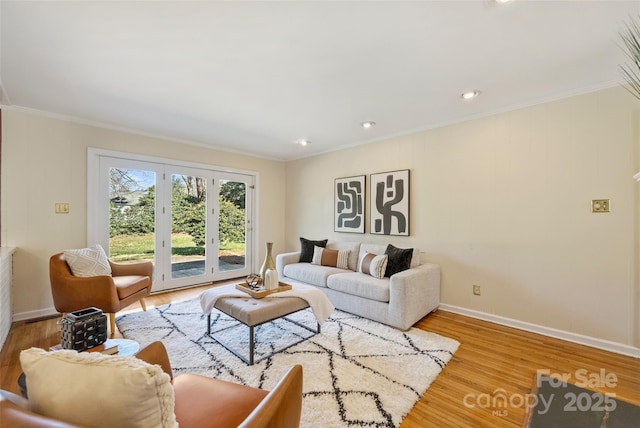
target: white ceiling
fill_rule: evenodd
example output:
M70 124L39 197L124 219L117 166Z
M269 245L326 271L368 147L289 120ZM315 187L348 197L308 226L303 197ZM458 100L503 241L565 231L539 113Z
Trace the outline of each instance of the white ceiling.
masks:
M9 108L35 110L78 120L277 159L288 160L451 123L491 113L612 86L622 81L619 66L623 59L618 33L624 22L640 15L640 1L515 1L501 6L488 1L344 1L186 2L13 1L0 2L2 103ZM469 103L461 100L459 94L468 89L481 89L482 95ZM374 120L378 125L366 132L359 125L364 120ZM306 149L293 144L302 137L313 141Z

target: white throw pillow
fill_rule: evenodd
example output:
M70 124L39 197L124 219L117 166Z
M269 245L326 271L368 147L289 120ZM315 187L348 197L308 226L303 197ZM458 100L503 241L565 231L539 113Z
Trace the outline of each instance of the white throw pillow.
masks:
M359 262L358 267L358 272L368 274L378 279L382 279L385 273L388 261L388 257L386 254L378 255L370 253L365 253Z
M111 275L112 273L108 258L103 248L99 244L92 247L79 249L70 249L64 251L64 255L67 262L71 269L74 276L83 277L89 277L105 275Z
M37 413L67 422L98 427L169 427L174 428L178 427L174 412L175 398L169 375L163 372L160 366L152 365L134 357L116 356L67 350L48 352L38 348L31 348L20 353L20 361L26 377L27 387L31 409Z

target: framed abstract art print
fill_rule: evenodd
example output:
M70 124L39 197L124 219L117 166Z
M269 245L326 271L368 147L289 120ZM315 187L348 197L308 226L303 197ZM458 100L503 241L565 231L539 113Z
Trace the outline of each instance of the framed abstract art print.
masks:
M382 173L371 174L370 187L370 233L374 234L391 235L409 235L409 169Z
M334 227L334 231L339 232L364 233L365 225L364 204L366 175L335 179L334 194L334 210L335 214Z

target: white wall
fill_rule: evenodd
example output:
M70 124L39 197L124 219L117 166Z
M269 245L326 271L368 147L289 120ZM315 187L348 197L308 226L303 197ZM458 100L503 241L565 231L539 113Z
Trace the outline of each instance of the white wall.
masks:
M31 318L51 313L53 308L48 275L48 261L50 256L67 248L77 248L86 245L87 205L87 148L94 147L253 171L258 172L258 240L259 262L265 256L264 241L274 241L274 251L279 251L284 239L284 193L285 168L282 162L262 159L101 128L10 110L3 110L2 203L3 245L19 247L14 256L13 307L14 319ZM54 214L54 205L57 201L70 203L70 214Z
M442 303L627 345L639 346L637 335L638 247L638 183L631 178L639 168L638 102L620 87L588 94L287 163L286 248L295 251L299 246L298 237L361 240L422 249L424 259L442 265ZM333 188L334 178L395 170L411 169L411 237L383 237L367 233L363 235L333 232ZM612 206L610 214L591 214L590 200L609 198ZM472 296L472 283L481 285L482 296ZM367 193L367 223L369 218L369 197Z

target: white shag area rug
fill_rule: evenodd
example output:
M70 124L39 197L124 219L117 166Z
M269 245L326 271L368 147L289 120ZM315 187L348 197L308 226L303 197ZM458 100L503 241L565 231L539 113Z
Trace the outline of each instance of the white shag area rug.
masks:
M404 332L385 325L337 310L323 325L321 333L315 334L284 319L279 319L255 328L256 360L275 351L275 354L250 367L206 334L207 317L203 315L198 298L118 317L115 323L126 338L136 340L142 347L159 339L166 345L174 374L193 373L226 380L268 390L274 386L288 368L296 364L302 365L304 373L302 427L397 427L445 366L460 344L455 340L413 328ZM215 310L212 314L212 333L222 337L227 343L247 357L249 328ZM316 321L308 308L287 317L316 329ZM287 346L303 337L309 338L287 349Z

